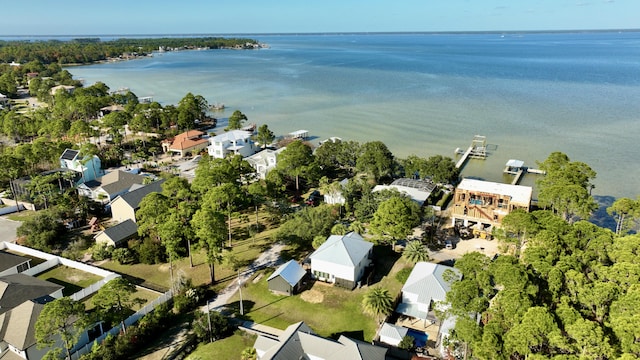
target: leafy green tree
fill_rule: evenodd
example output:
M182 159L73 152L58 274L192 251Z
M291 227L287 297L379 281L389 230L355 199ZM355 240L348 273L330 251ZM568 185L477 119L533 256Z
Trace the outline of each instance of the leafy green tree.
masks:
M310 245L316 236L322 236L326 238L330 233L336 219L336 215L332 208L327 206L319 206L317 207L306 207L302 210L298 212L291 218L281 225L277 232L276 238L281 239L289 243Z
M362 301L362 305L365 312L375 317L380 322L382 317L390 313L393 309L393 298L387 289L378 286L370 288L365 294Z
M460 171L456 166L455 161L451 158L440 155L436 155L428 158L424 167L420 169L420 175L424 178L430 178L437 183L446 183L453 184L457 183L459 177Z
M121 322L124 330L124 321L131 307L136 303L138 299L132 299L130 296L136 292L136 287L124 278L118 277L108 282L95 293L91 300L98 310L103 320L111 319L117 322Z
M561 337L560 330L553 316L546 307L531 307L525 314L521 323L515 326L508 331L505 336L505 349L512 352L525 356L532 354L548 351L549 347L554 346Z
M314 156L311 148L301 141L298 140L291 143L280 153L276 167L277 170L287 176L295 179L296 190L300 190L299 182L299 178L302 177L308 180L314 180L318 173L318 168L314 161Z
M503 218L501 229L494 231L494 236L507 245L513 247L514 249L515 256L520 256L521 249L526 244L527 236L533 236L538 229L538 227L532 214L522 209L516 209Z
M177 124L180 129L188 130L195 128L196 120L200 120L204 118L208 107L207 101L201 95L193 95L192 93L188 93L179 101L177 109Z
M218 186L226 183L239 184L242 177L253 172L251 166L239 155L228 157L223 159L213 158L205 154L199 162L195 172L195 177L192 184L192 189L202 194L206 193L212 186Z
M45 304L35 324L35 337L39 348L46 348L53 347L59 338L62 342L62 347L55 347L48 351L48 356L60 358L64 349L65 355L70 360L72 347L78 342L88 323L88 318L85 313L85 308L83 303L77 302L68 297L63 297Z
M607 213L612 216L613 216L616 221L616 227L615 231L616 235L625 235L634 227L635 223L640 217L640 196L637 201L627 198L617 198L612 205L607 208Z
M195 311L195 318L192 323L192 327L197 337L202 341L214 341L220 339L231 331L231 326L228 320L225 316L214 310L211 310L208 314L201 311Z
M331 234L336 235L344 235L348 233L348 228L342 223L338 223L333 226L331 230Z
M215 264L221 262L223 245L226 235L226 228L223 214L210 207L204 206L196 211L191 221L191 224L195 231L196 235L199 240L199 246L205 250L207 263L209 266L210 280L213 285L215 282Z
M370 231L383 241L390 242L393 246L396 240L405 238L412 233L414 227L420 223L420 209L416 203L406 197L393 197L381 203L376 211L370 224Z
M350 176L356 167L356 162L361 151L361 147L359 143L354 141L344 141L337 139L333 141L327 141L321 144L314 152L317 164L322 168L324 174L330 174L338 170L346 170Z
M257 134L255 135L255 139L260 145L263 148L270 144L274 141L275 137L274 133L269 129L267 124L264 124L257 128Z
M232 247L232 234L231 219L233 210L237 207L239 201L244 194L238 185L231 183L225 183L212 188L203 196L203 207L208 207L215 210L222 211L226 211L227 215L228 229L228 237L229 247Z
M190 264L193 267L192 253L191 248L191 242L195 236L194 232L189 223L199 204L197 200L196 195L191 188L191 186L185 178L177 176L173 176L166 180L162 185L162 193L170 202L169 215L174 214L182 224L181 229L181 238L187 242L187 247Z
M394 166L394 159L393 155L384 143L378 141L368 142L362 145L360 154L356 162L356 170L367 173L373 177L376 181L392 174Z
M546 160L539 164L540 169L545 171L546 175L540 179L537 183L539 190L539 205L543 207L549 207L567 221L573 221L574 217L586 218L597 208L597 204L591 195L591 190L593 186L591 182L597 174L586 164L581 162L571 162L566 154L559 152L553 152Z
M398 348L401 349L411 351L415 348L415 340L412 336L408 335L403 336L403 337L398 345Z
M57 209L53 208L51 209L38 211L33 217L25 220L17 230L17 235L26 237L26 244L31 247L45 251L51 251L58 243L65 231Z
M24 174L25 166L24 162L17 157L12 154L8 153L0 153L0 168L4 169L0 173L0 180L9 182L9 188L14 201L19 213L18 199L14 187L13 181L20 177Z
M226 130L232 130L241 129L243 126L244 122L248 120L248 119L245 114L238 110L235 110L229 118L228 121L228 126Z
M415 263L423 261L429 261L429 253L428 249L422 242L418 240L409 241L403 252L402 256L410 262L415 264Z

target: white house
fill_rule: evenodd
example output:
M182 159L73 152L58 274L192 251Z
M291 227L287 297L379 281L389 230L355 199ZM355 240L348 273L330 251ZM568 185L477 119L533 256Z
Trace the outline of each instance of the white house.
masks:
M104 175L104 172L101 168L101 161L99 157L95 155L91 156L82 156L79 150L66 149L60 157L60 167L76 171L82 174L82 176L79 182L84 183L95 179Z
M413 269L401 291L402 293L402 302L396 307L396 312L418 319L427 320L435 320L435 316L429 313L437 307L442 310L447 306L446 299L446 294L451 288L451 284L462 277L459 270L448 266L426 262L418 262Z
M331 185L324 193L324 202L331 205L336 204L345 204L346 200L343 194L343 191L346 186L348 182L348 178L345 178L336 185Z
M238 154L247 157L255 153L257 148L251 137L252 136L251 132L242 130L234 130L209 138L209 146L207 147L209 155L215 158L224 158L229 154Z
M310 256L312 276L317 280L333 283L340 286L352 289L356 286L363 275L367 266L371 263L373 243L366 241L357 233L353 232L345 235L332 235L315 251Z
M250 156L245 159L256 171L256 173L260 179L265 179L267 173L271 170L276 167L277 163L277 156L287 147L285 147L275 150L269 149L265 149L255 154Z
M30 268L30 263L31 259L24 257L12 254L0 250L0 277L2 276L20 273Z
M402 340L404 336L406 336L408 332L408 328L391 324L385 322L380 329L379 334L379 341L393 346L398 346Z

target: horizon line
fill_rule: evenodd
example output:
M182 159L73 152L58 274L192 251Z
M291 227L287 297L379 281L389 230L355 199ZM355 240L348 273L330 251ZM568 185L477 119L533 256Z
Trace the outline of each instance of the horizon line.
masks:
M481 30L459 31L346 31L324 32L272 32L260 33L256 32L246 33L159 33L137 34L53 34L49 35L39 34L34 34L12 35L0 34L0 37L104 37L113 37L122 36L126 37L163 36L181 37L210 36L250 36L261 35L265 36L284 35L361 35L408 34L502 34L511 33L515 34L556 33L594 33L617 32L640 32L640 28L620 28L618 29L575 29L553 30Z

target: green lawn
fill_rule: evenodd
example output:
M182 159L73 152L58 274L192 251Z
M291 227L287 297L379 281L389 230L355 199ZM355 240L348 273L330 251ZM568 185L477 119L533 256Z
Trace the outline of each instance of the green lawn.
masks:
M52 269L37 275L37 278L64 286L63 293L64 296L68 296L102 279L102 277L76 269L65 266L57 266Z
M144 264L122 265L115 261L106 261L101 267L124 274L128 275L132 277L131 281L137 284L144 284L167 289L170 285L170 277L168 264L156 264L150 265ZM232 246L233 254L240 263L244 265L248 265L254 260L268 247L272 244L271 236L274 230L268 230L256 235L256 239L237 239L233 241ZM174 276L179 272L184 273L186 277L190 279L194 285L201 285L210 283L209 270L204 251L193 251L193 267L190 266L188 257L182 258L174 262ZM212 290L219 290L227 286L229 282L235 278L236 273L227 263L215 264L215 275L217 283Z
M6 216L9 219L15 221L19 221L21 222L34 217L36 213L37 212L29 210L25 210L17 213L10 214Z
M268 290L266 279L272 270L265 270L264 276L256 283L248 282L246 287L242 289L243 301L246 317L254 322L282 329L298 321L303 321L321 336L336 338L343 334L352 338L367 341L371 341L375 335L377 324L376 319L363 313L361 302L364 294L368 287L352 290L340 288L332 285L316 282L310 290L306 290L302 293L291 297L275 295ZM379 280L371 286L381 286L389 290L392 296L398 295L402 286L395 278L395 273L407 265L401 260L397 262L397 257L390 257L379 260L381 269L389 269L380 271ZM239 293L232 300L231 306L237 311L239 307ZM320 303L313 303L304 298L322 299Z
M185 360L239 360L244 349L249 347L253 347L256 339L256 335L251 335L239 330L235 334L227 338L210 343L201 343Z

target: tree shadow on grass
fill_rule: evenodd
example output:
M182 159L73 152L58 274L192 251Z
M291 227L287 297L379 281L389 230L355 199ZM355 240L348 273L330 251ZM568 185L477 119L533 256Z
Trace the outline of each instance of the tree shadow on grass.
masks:
M373 252L374 266L372 275L367 281L368 284L371 285L375 284L381 281L384 277L388 275L396 262L400 259L401 256L402 255L392 250L389 246L373 246Z
M64 286L63 287L63 296L69 296L83 289L79 286L56 278L50 277L45 280L47 281L58 285Z

